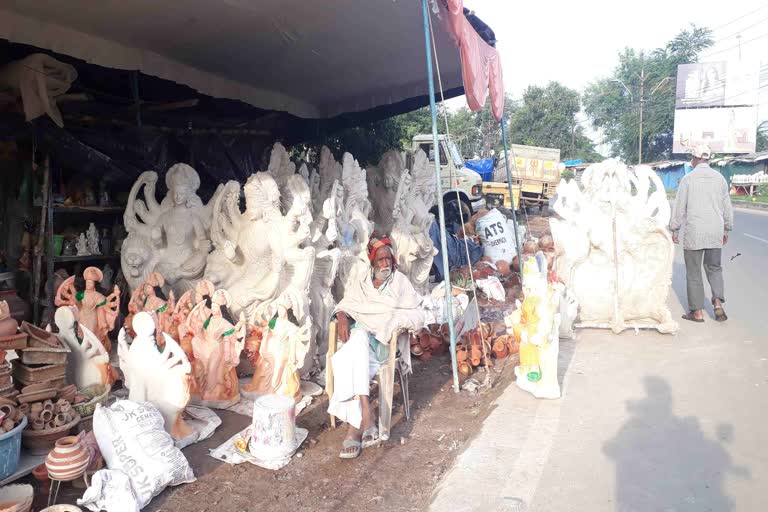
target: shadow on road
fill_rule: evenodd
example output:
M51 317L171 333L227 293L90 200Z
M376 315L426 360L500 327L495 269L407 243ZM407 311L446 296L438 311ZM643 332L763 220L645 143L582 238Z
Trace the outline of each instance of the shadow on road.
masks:
M721 444L733 441L733 427L729 424L722 424L717 427L718 440L707 439L696 417L677 417L673 411L673 401L669 384L660 377L645 377L644 382L647 395L643 399L626 402L630 417L615 437L604 444L603 451L616 464L616 511L621 512L674 511L679 512L709 511L726 512L734 509L733 503L723 490L724 478L728 473L748 479L750 474L747 468L733 466L730 457Z

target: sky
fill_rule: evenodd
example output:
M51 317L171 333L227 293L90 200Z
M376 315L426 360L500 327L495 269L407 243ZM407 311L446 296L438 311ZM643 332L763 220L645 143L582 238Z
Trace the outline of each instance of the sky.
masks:
M544 85L550 81L556 81L581 92L592 81L610 75L618 61L618 53L625 47L651 50L663 45L691 23L713 29L716 45L704 52L702 61L739 60L738 46L741 41L741 60L755 65L768 64L768 0L715 1L711 0L648 0L633 3L602 0L584 0L569 2L564 0L523 2L515 0L465 0L464 6L472 10L495 31L498 50L501 56L506 90L518 99L527 85ZM760 96L760 120L768 120L768 86ZM457 108L466 102L453 99L450 108ZM582 120L585 128L589 122Z

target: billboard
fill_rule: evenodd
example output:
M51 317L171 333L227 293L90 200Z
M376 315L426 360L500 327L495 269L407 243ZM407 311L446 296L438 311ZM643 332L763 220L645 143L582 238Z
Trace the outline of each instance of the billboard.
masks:
M753 66L743 64L736 62L709 62L705 63L684 64L678 66L676 89L676 108L752 105L757 104L758 78L757 73Z
M697 144L708 144L712 151L720 153L750 153L755 151L756 147L757 117L757 106L749 107L730 107L695 109L679 109L675 111L673 153L686 153Z

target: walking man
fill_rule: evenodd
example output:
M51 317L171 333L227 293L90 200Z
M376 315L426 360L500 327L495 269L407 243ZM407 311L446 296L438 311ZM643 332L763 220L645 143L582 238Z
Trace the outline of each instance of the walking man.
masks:
M712 301L716 321L728 320L723 307L724 300L724 285L721 262L722 247L728 242L728 236L733 227L733 215L728 184L721 174L711 168L708 163L712 153L707 145L700 145L693 148L691 164L694 170L682 178L677 194L670 226L674 243L679 244L682 231L687 288L688 311L682 318L696 322L704 322L704 304L705 294L701 268L702 262L712 293Z

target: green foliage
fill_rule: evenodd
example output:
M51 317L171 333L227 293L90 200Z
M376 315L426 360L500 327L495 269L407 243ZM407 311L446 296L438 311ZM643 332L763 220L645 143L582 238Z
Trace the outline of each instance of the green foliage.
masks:
M644 112L642 145L644 162L652 161L671 157L673 133L677 65L697 61L699 54L714 43L710 29L692 25L683 30L663 47L655 50L648 54L628 48L619 54L619 62L612 76L597 81L587 87L584 97L585 110L594 127L602 130L605 142L611 144L613 156L619 156L629 162L637 162L638 155L640 83L644 76ZM627 92L620 82L624 82L631 93Z
M557 148L561 150L561 157L565 159L580 158L586 161L598 161L603 159L597 153L591 140L584 134L583 129L578 123L576 117L581 109L581 99L579 93L556 82L551 82L544 87L530 86L524 91L522 104L511 117L508 142L527 145Z
M756 148L756 152L764 151L768 150L768 121L763 121L759 126L757 131Z

